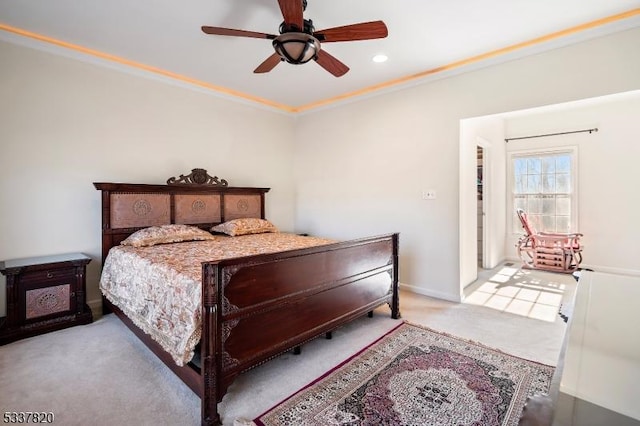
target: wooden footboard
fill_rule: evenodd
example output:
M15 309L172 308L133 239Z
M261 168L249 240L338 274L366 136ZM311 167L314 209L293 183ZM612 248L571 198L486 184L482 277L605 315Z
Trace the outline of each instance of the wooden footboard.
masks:
M383 236L361 239L324 246L272 254L203 263L203 329L201 345L201 373L204 384L202 399L202 425L220 424L217 406L238 374L298 345L336 328L372 310L381 304L388 303L393 318L400 318L398 298L398 233Z

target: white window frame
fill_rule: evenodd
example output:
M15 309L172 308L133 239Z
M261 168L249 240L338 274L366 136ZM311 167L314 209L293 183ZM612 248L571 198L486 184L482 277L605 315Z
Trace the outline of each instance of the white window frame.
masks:
M515 231L514 221L515 213L515 179L513 165L515 157L539 156L550 155L569 154L571 158L571 177L570 185L571 211L570 218L571 228L568 232L579 232L578 213L578 198L579 194L578 185L578 146L566 146L555 148L546 148L508 151L507 178L507 209L508 207L507 218L508 234L515 236L523 234Z

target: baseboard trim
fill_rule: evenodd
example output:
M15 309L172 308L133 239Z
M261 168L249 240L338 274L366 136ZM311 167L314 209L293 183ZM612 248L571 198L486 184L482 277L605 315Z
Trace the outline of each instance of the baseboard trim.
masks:
M461 302L459 295L452 295L448 293L440 292L427 289L402 283L399 283L399 288L406 291L430 297L449 301L458 303Z
M582 263L580 266L581 269L590 269L596 272L610 273L613 274L635 276L640 276L640 270L612 267L602 265L592 264L588 264ZM521 260L518 258L510 258L506 259L515 263L521 267Z
M629 269L621 268L610 267L598 265L586 264L588 265L582 264L580 269L589 269L595 272L600 272L621 275L636 276L640 276L640 270Z
M95 299L93 300L87 301L87 305L88 305L92 312L93 317L94 321L102 316L102 299Z

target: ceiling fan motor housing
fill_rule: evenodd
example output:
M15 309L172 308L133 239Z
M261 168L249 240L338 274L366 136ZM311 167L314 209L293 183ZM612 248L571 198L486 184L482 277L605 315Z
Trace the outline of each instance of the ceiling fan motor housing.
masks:
M276 52L286 61L293 64L303 64L308 62L316 57L317 53L320 49L320 44L318 40L310 34L295 32L288 32L280 35L273 40L273 46Z
M298 31L297 26L292 27L288 27L284 21L280 26L280 35L275 38L272 43L275 50L286 62L293 64L303 64L308 62L316 57L317 53L320 49L320 42L312 35L315 30L312 20L305 18L303 32Z

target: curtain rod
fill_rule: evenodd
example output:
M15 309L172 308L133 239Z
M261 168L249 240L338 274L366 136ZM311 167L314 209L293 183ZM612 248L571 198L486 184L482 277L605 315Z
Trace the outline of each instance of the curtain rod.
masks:
M556 133L537 135L509 138L505 138L505 142L507 142L507 143L512 140L517 140L533 138L552 136L571 134L587 132L591 134L593 132L597 132L599 128L590 128L592 129L587 129L572 131Z

